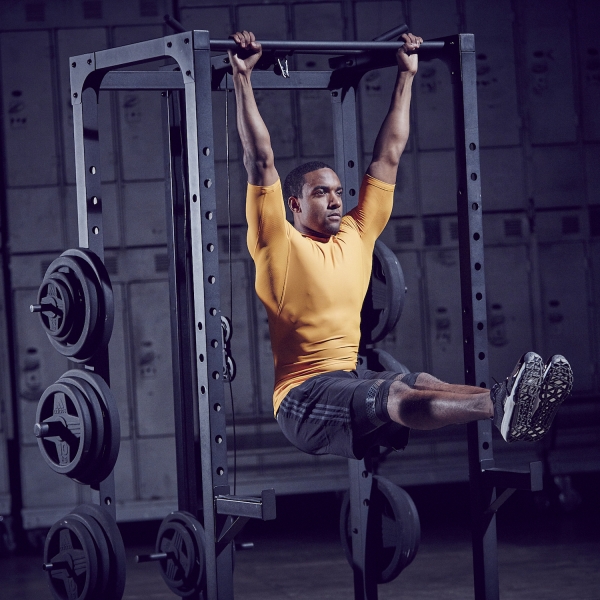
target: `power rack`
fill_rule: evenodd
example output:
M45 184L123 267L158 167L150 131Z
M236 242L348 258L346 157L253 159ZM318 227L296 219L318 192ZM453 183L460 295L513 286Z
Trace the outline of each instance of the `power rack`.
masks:
M99 169L98 95L100 90L157 90L164 95L166 185L176 438L179 509L202 519L205 532L206 599L217 600L233 599L232 540L249 518L275 519L275 494L266 489L259 498L245 498L229 495L223 376L223 342L221 322L211 92L233 89L227 56L211 57L211 51L235 48L232 40L210 40L208 31L196 30L70 58L71 94L74 117L79 245L103 257L102 196ZM488 383L487 332L474 35L461 34L422 43L419 53L421 60L441 59L451 71L453 90L461 294L463 321L465 383L486 387ZM395 64L394 52L402 42L388 40L407 30L400 27L372 42L264 41L263 69L253 73L254 89L310 89L330 92L334 125L335 167L347 194L347 210L356 205L359 183L355 104L356 89L362 76L370 70ZM475 599L496 600L499 596L495 512L515 489L541 490L541 463L533 463L523 473L494 469L491 421L478 421L467 426L472 518ZM363 461L350 461L352 546L356 599L377 598L377 586L365 568L366 556L367 501L371 493L373 478ZM286 56L293 52L341 54L330 60L331 71L288 71ZM177 64L157 71L119 71L114 69L169 57ZM100 496L115 496L111 481L107 490L100 483ZM508 488L496 498L496 486ZM196 589L190 597L199 598L202 592Z

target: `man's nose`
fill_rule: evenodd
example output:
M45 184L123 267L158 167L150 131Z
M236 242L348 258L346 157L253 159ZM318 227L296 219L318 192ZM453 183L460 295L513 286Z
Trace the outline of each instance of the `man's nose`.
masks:
M337 208L341 206L342 204L342 200L341 196L336 193L331 193L329 199L329 207L333 208Z

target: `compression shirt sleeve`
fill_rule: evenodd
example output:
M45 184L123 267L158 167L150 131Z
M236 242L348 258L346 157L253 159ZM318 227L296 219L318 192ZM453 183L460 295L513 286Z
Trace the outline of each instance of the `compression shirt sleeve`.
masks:
M365 173L360 189L358 205L348 213L355 223L363 241L367 241L374 245L375 241L385 227L391 215L393 204L393 200L395 185L383 182Z
M256 290L261 300L271 305L276 312L282 299L288 267L290 226L286 218L280 179L270 186L256 186L248 183L246 203L246 216L248 225L247 240L248 250L256 265Z

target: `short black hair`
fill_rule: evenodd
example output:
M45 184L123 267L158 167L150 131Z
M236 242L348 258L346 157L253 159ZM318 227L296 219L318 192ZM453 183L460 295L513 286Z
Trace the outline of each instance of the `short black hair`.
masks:
M289 173L285 179L283 188L285 202L291 197L300 197L302 192L302 188L304 184L304 175L313 171L326 168L333 170L329 165L321 161L312 161L303 164L295 168Z

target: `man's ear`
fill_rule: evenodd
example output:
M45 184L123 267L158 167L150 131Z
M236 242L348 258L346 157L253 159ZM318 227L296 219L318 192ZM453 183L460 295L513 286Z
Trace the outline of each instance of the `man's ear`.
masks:
M288 198L288 205L290 209L293 213L300 213L301 211L300 203L297 197L292 196Z

